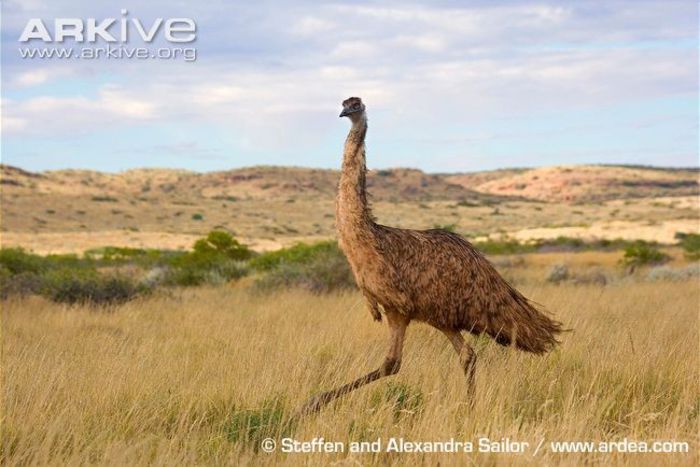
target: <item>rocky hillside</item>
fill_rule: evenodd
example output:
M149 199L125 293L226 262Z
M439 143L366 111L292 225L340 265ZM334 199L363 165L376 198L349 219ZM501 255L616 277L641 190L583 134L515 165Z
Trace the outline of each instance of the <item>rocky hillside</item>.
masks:
M114 174L82 170L65 170L34 173L14 167L0 165L1 215L0 229L2 246L20 246L42 253L79 252L108 245L175 249L190 248L195 239L214 229L225 229L261 252L297 242L334 238L334 200L339 171L281 167L257 167L206 173L167 169L137 169ZM383 224L407 228L449 228L470 237L506 234L519 238L548 238L563 235L590 238L644 238L673 243L675 232L697 232L698 171L692 170L672 170L626 167L578 166L503 170L464 174L429 174L413 169L372 170L368 176L368 189L377 220Z
M409 201L420 200L461 199L477 201L501 198L528 199L549 202L584 202L643 197L691 196L699 193L698 171L690 169L668 169L616 166L571 166L528 169L510 169L462 174L428 174L416 169L397 169L370 171L368 178L368 188L375 200ZM155 195L176 199L211 198L216 199L284 199L291 197L334 197L339 175L338 171L289 167L253 167L226 171L202 173L170 169L136 169L114 174L83 170L65 170L34 173L2 164L0 178L4 195L23 194L59 194L77 196L107 197Z
M664 169L644 167L620 166L565 166L518 170L505 170L445 176L447 181L481 193L506 196L513 196L549 202L560 202L581 203L617 199L682 196L693 196L699 194L699 171L690 169Z
M2 165L0 181L4 195L23 194L57 194L79 196L113 197L155 195L177 199L209 198L214 199L286 199L292 197L334 197L339 177L339 171L290 167L252 167L227 171L200 173L182 170L164 169L134 169L115 174L83 170L64 170L33 173L12 166ZM399 169L371 171L368 176L368 188L375 200L386 200L481 199L501 198L503 196L478 193L441 175L427 174L418 169Z

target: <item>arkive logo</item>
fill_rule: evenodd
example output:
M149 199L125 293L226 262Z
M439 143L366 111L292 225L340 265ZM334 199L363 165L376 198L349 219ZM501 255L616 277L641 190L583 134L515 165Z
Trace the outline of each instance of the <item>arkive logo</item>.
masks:
M129 18L127 9L121 9L121 18L106 18L99 20L92 18L83 19L79 18L55 18L53 22L53 33L43 20L39 18L32 18L28 20L18 40L23 43L38 41L46 43L61 43L66 39L72 39L76 42L83 43L94 43L100 41L111 43L127 43L134 39L139 39L146 43L150 43L160 35L169 43L189 43L196 40L196 22L191 18L157 18L145 24L138 18Z

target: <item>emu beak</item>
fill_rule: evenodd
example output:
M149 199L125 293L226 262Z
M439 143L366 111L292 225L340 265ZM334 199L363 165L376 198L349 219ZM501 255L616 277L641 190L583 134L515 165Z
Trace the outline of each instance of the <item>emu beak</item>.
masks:
M351 112L346 108L344 108L341 112L339 116L339 117L343 117L348 116Z

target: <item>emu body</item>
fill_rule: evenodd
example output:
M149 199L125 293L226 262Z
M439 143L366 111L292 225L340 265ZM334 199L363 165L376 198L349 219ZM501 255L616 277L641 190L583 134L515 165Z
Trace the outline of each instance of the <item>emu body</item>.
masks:
M367 130L365 107L359 98L353 97L343 102L341 117L348 116L353 123L345 143L341 176L336 205L336 226L340 246L349 261L358 286L367 300L370 312L375 320L381 321L380 305L384 312L389 326L391 343L387 356L380 368L340 388L315 396L302 409L302 413L313 412L334 399L375 380L399 372L406 328L412 320L424 322L442 331L457 352L468 380L469 390L473 390L476 355L460 331L489 335L502 345L511 345L521 350L539 354L549 351L558 343L556 336L561 330L561 324L551 319L503 279L485 257L461 236L439 229L420 231L383 226L375 222L367 201L366 186L365 138Z

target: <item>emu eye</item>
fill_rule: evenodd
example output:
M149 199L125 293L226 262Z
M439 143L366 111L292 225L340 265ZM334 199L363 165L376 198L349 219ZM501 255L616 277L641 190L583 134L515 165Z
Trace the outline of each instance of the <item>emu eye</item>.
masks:
M355 103L353 106L353 108L358 109L359 107L359 103Z

